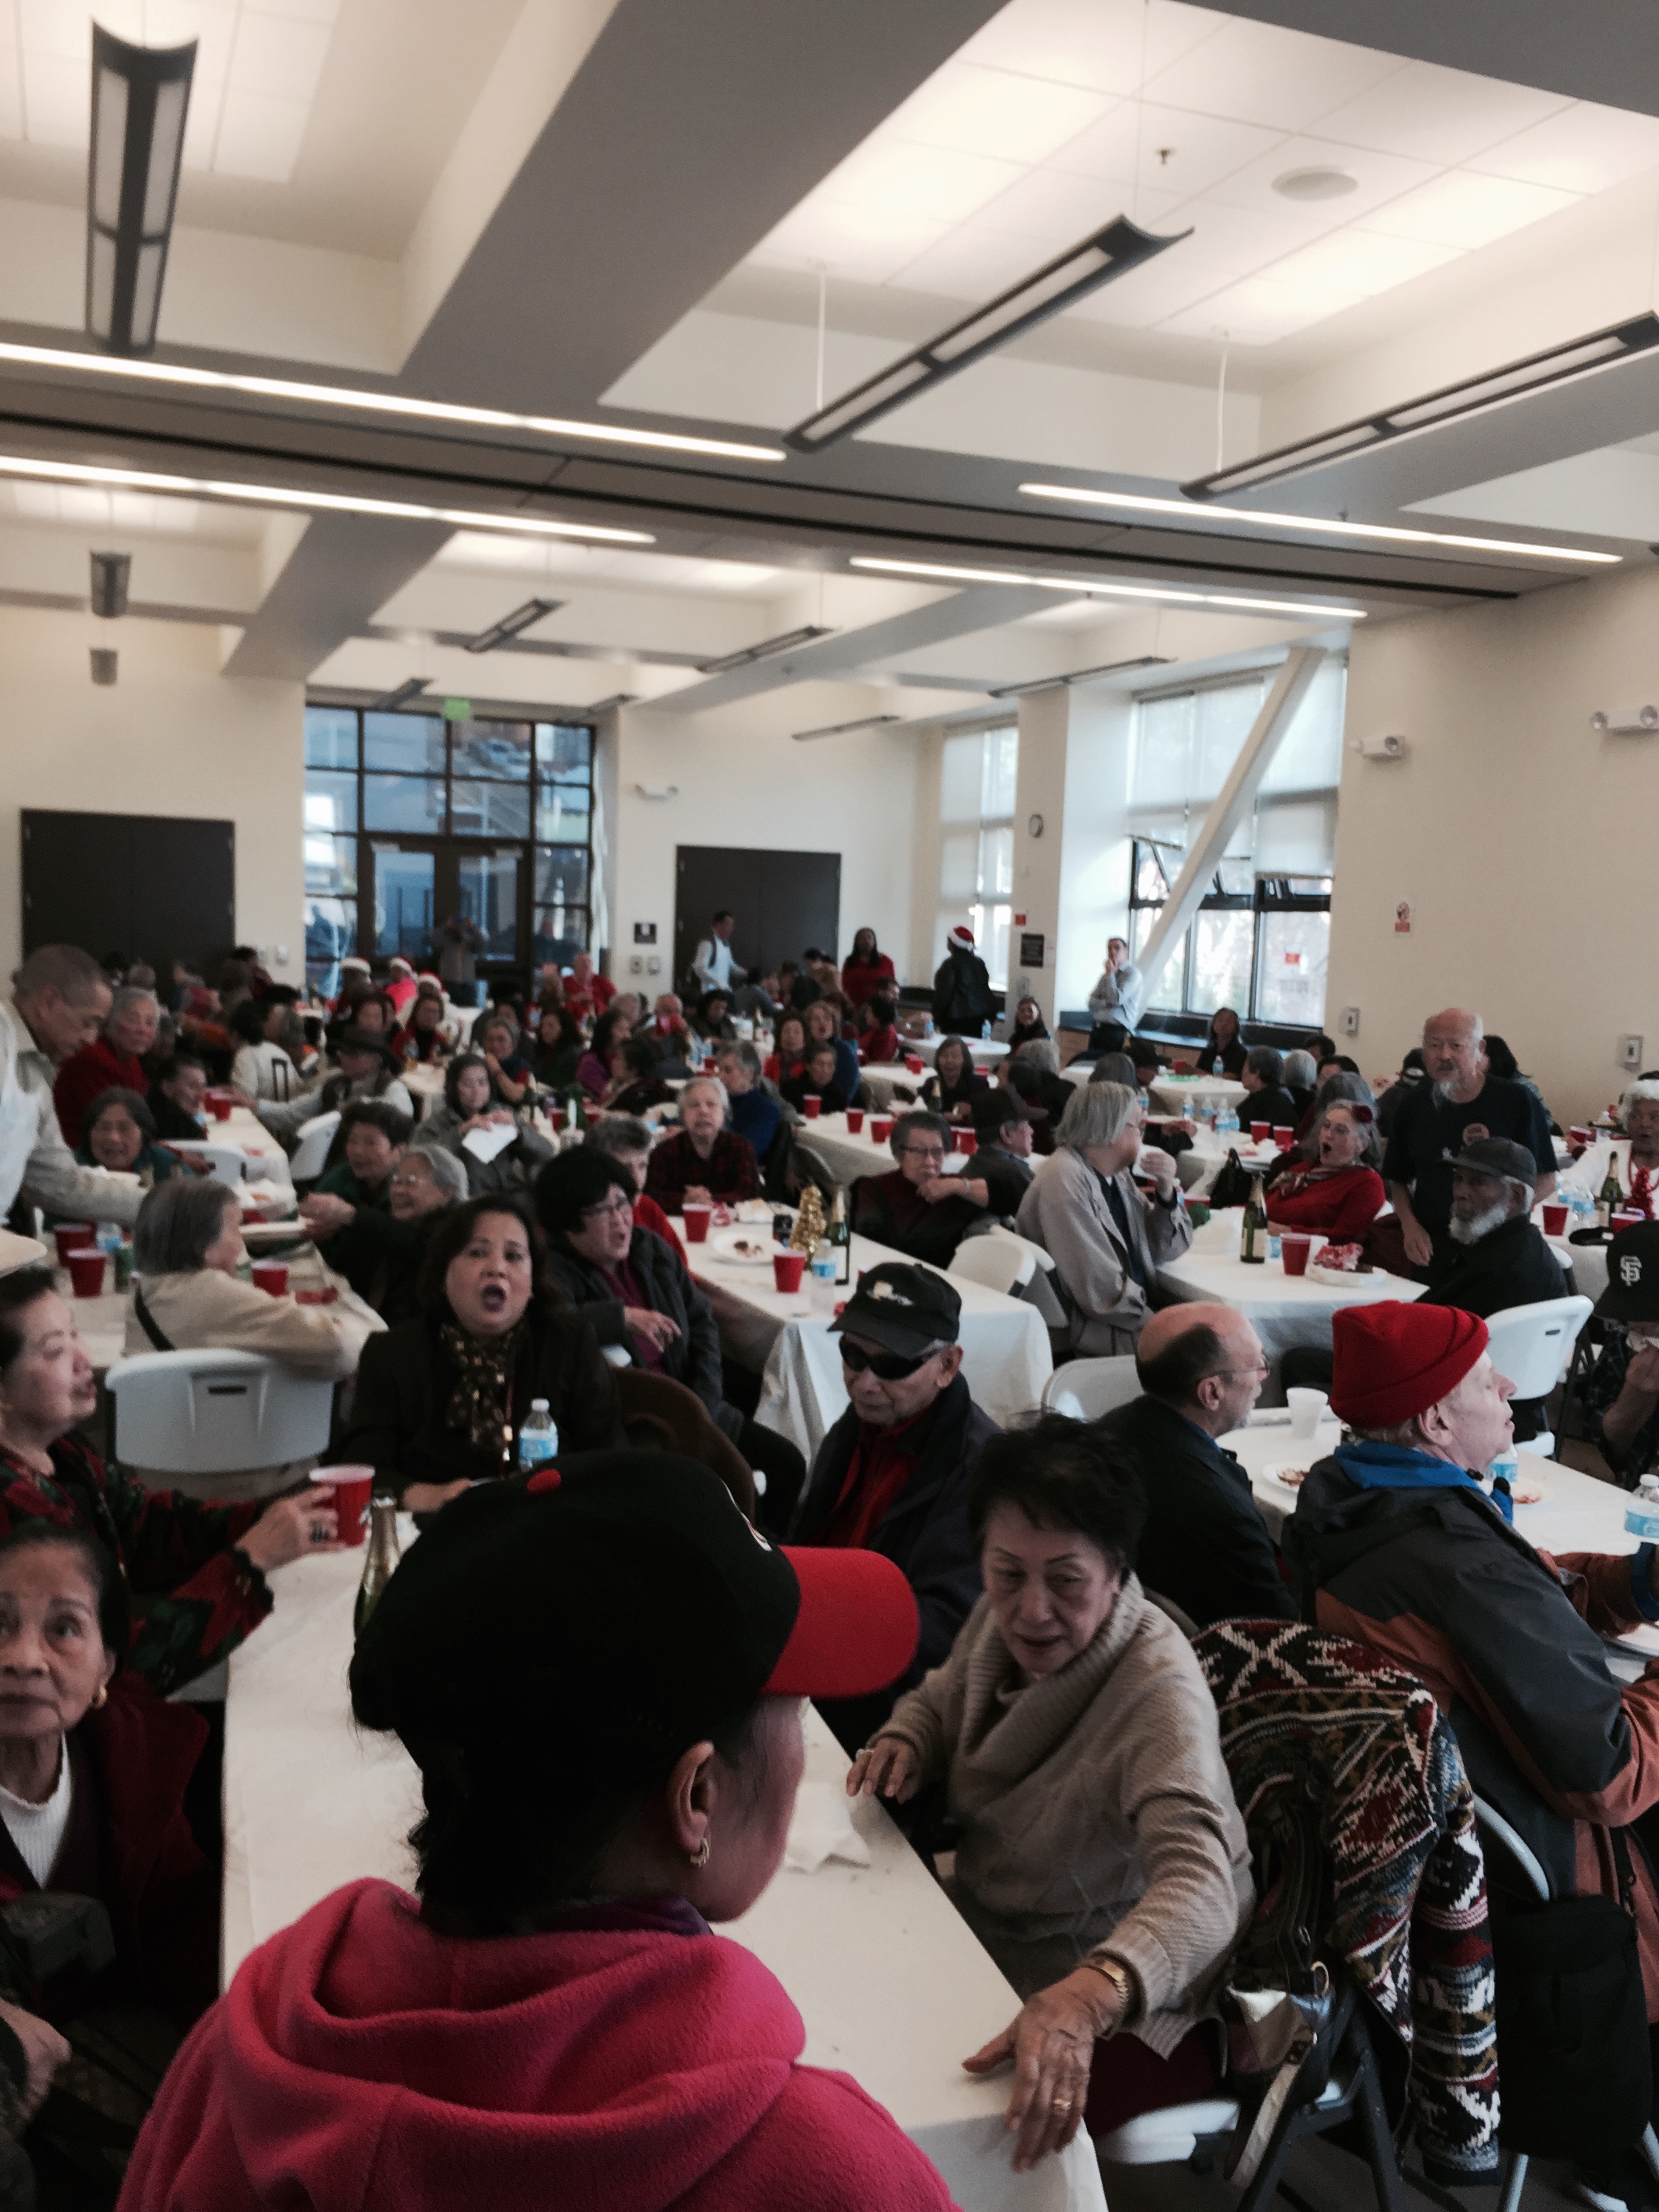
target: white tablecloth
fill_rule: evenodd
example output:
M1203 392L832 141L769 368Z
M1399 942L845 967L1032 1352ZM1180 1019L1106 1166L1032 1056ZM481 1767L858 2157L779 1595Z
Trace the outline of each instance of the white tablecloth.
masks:
M757 1419L792 1438L811 1465L823 1436L848 1406L837 1341L829 1330L835 1306L852 1295L847 1286L819 1286L807 1273L799 1295L777 1292L772 1267L721 1257L736 1240L768 1243L770 1232L763 1224L732 1230L713 1230L708 1244L687 1247L692 1272L710 1292L726 1356L763 1376ZM1036 1410L1053 1366L1048 1329L1036 1307L951 1274L963 1304L960 1328L964 1373L974 1400L1003 1426ZM856 1235L851 1248L851 1275L904 1256Z
M1012 1048L1007 1043L994 1039L962 1038L975 1065L982 1067L993 1065L1008 1055ZM938 1048L949 1031L933 1037L901 1040L903 1051L922 1058L930 1068L933 1066Z
M1239 1109L1243 1119L1243 1102L1247 1095L1242 1084L1227 1079L1210 1076L1161 1076L1147 1088L1154 1108L1161 1112L1184 1115L1203 1107L1229 1104Z
M1085 2139L1026 2176L1014 2175L1001 2121L1010 2088L1006 2075L978 2083L962 2072L960 2061L1011 2021L1018 2000L878 1804L861 1799L853 1816L872 1855L868 1869L831 1861L811 1876L784 1869L732 1932L775 1973L804 2014L806 2062L848 2071L936 2163L963 2212L1105 2212L1097 2166ZM274 1613L230 1660L224 1768L225 1863L222 1958L227 1984L249 1951L346 1881L372 1875L408 1885L414 1869L404 1838L422 1811L417 1773L398 1741L355 1729L346 1688L354 1597L364 1554L356 1551L297 1561L273 1575ZM823 1723L808 1711L808 1778L841 1784L847 1762Z
M860 1130L855 1134L848 1130L845 1113L804 1120L794 1133L799 1142L817 1152L839 1183L848 1185L861 1176L884 1175L896 1165L890 1142L876 1143L869 1133L872 1116L866 1112ZM952 1152L945 1156L944 1172L960 1172L970 1156Z
M918 1075L902 1063L873 1063L861 1067L860 1075L878 1111L907 1111L919 1103L921 1089L928 1079L927 1067ZM901 1099L895 1095L902 1091L908 1095Z

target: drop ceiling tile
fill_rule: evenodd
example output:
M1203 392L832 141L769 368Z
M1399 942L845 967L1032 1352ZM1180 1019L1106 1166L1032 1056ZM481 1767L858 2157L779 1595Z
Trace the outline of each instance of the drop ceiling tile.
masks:
M1067 311L1068 316L1121 328L1151 328L1166 318L1198 304L1234 278L1237 270L1202 258L1187 258L1191 240L1123 276Z
M1235 118L1285 131L1303 131L1318 117L1374 88L1405 66L1398 58L1332 40L1248 20L1225 20L1213 36L1147 84L1148 99L1178 109Z
M1580 101L1475 157L1468 166L1479 172L1584 194L1601 191L1659 166L1659 118Z
M1391 235L1474 250L1577 204L1577 195L1542 185L1454 170L1365 215L1359 227Z
M288 19L243 8L239 21L228 81L230 92L253 94L265 100L300 101L310 105L319 81L331 36L330 27Z
M757 263L796 268L823 264L832 274L874 283L884 283L945 234L948 225L894 211L842 206L819 201L815 194L783 220L749 258Z
M216 173L283 184L289 180L302 146L309 113L308 101L268 98L256 93L232 88L227 91L214 161Z
M948 62L891 114L881 127L882 136L957 151L987 154L1017 162L1041 162L1109 111L1112 97L1097 91L958 62Z
M1129 185L1139 180L1150 187L1189 194L1200 194L1282 142L1284 133L1255 125L1184 112L1165 106L1127 100L1066 145L1062 161L1066 170Z
M41 56L90 62L92 13L72 0L18 0L18 40L25 57Z
M32 143L84 148L88 141L90 94L90 64L25 52L22 68L23 106L27 137Z
M1030 238L984 229L976 223L958 226L894 273L891 282L908 289L937 294L944 299L975 304L985 302L1027 277L1054 255L1048 246Z
M1462 163L1494 143L1534 125L1567 104L1560 95L1414 61L1350 101L1318 118L1319 136L1442 165Z
M1263 276L1254 276L1219 290L1197 305L1170 318L1158 326L1163 331L1211 339L1224 335L1231 343L1264 346L1291 335L1354 303L1360 295L1335 293L1328 289L1271 283Z
M1251 161L1210 189L1204 198L1212 202L1265 212L1292 211L1316 221L1322 230L1340 226L1437 175L1437 165L1305 135L1280 140L1268 154ZM1353 177L1357 189L1339 199L1310 202L1290 200L1274 189L1275 181L1291 172L1311 167L1334 167Z
M1175 232L1192 226L1193 237L1170 252L1194 264L1200 262L1231 278L1244 274L1340 228L1340 216L1329 212L1329 204L1297 204L1276 198L1268 207L1239 207L1212 198L1201 198L1177 206L1165 219L1164 228Z
M903 219L951 223L963 220L1018 179L1020 166L976 154L882 140L878 136L865 143L839 166L809 198L840 206L866 210Z
M981 210L972 220L972 228L1010 233L1061 250L1128 210L1133 198L1142 225L1158 229L1170 212L1182 203L1183 194L1143 186L1138 193L1131 186L1047 165L1029 173Z
M1214 34L1224 20L1206 8L1180 4L1180 0L1012 0L958 51L958 58L1116 94L1130 94Z
M1359 296L1373 296L1461 257L1461 247L1356 229L1343 229L1266 266L1260 273L1267 282L1329 286L1333 291Z
M17 139L24 136L21 59L14 49L0 49L0 137Z

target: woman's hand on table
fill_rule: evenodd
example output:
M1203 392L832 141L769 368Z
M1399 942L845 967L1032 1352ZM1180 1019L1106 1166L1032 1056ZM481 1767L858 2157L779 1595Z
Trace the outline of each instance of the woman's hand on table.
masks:
M334 1194L314 1192L299 1200L298 1213L313 1235L326 1239L354 1220L356 1209L348 1201Z
M264 1573L311 1553L341 1550L331 1488L325 1484L308 1486L311 1494L276 1499L234 1546L258 1569Z
M1124 2009L1123 1997L1108 1977L1083 1967L1029 1999L1009 2027L963 2063L970 2073L986 2075L1012 2058L1017 2070L1004 2125L1008 2132L1019 2131L1012 2160L1015 2171L1024 2172L1050 2153L1064 2149L1082 2125L1096 2042L1119 2023Z
M647 1309L625 1307L623 1310L624 1323L629 1334L643 1339L660 1353L681 1334L678 1324L669 1316Z
M913 1796L921 1784L917 1756L910 1745L895 1737L883 1737L858 1753L848 1772L846 1794L884 1796L902 1802Z
M466 1479L460 1479L447 1484L417 1482L406 1485L400 1500L401 1510L416 1514L435 1513L452 1499L471 1487Z
M57 2072L72 2055L70 2045L50 2023L16 2004L0 1999L0 2021L13 2031L22 2050L27 2072L21 2099L23 2116L32 2116L46 2097Z

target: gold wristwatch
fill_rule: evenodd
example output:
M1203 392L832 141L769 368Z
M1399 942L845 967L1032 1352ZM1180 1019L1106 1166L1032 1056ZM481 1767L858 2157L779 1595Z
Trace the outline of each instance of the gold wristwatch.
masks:
M1137 2007L1139 1996L1136 1980L1131 1971L1115 1958L1090 1957L1082 1963L1109 1982L1116 1988L1122 2001L1122 2009L1116 2027L1126 2025Z

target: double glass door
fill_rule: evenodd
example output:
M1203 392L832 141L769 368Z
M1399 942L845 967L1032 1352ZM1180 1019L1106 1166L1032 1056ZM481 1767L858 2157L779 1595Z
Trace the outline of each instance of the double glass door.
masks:
M438 933L454 918L468 927L480 974L497 973L521 964L527 939L527 847L519 842L392 836L371 838L372 881L367 887L372 917L372 957L401 955L418 966L436 966L441 949Z

